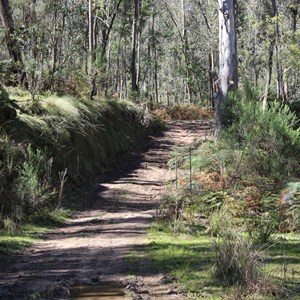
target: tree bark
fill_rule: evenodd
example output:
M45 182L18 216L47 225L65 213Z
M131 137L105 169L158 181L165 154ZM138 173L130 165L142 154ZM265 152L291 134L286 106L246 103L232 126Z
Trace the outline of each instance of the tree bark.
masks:
M185 78L186 76L184 83L184 99L187 99L189 103L190 101L191 103L191 84L189 62L188 52L189 50L188 38L186 24L185 2L185 1L186 0L181 0L182 18L182 34L183 46L182 44L183 50L185 69Z
M215 55L216 57L215 52L212 48L209 55L209 65L210 69L209 74L209 81L210 99L210 105L212 109L215 109L215 99L217 92L215 83L217 79L217 75L215 71L215 60L216 62Z
M276 63L276 72L277 76L276 80L277 92L277 98L283 101L285 100L284 97L284 90L283 75L283 71L281 61L281 49L280 40L279 19L279 15L276 0L272 0L272 14L275 18L274 30L275 38L275 43Z
M152 55L151 55L150 56L150 60L152 56L154 62L153 78L154 96L155 102L158 103L159 101L158 81L158 62L156 45L155 28L156 20L155 16L156 12L155 3L153 3L152 12L151 32L152 39L151 40L151 44L150 46L152 50Z
M235 0L218 0L219 10L219 77L217 85L218 85L218 94L216 100L216 125L217 135L219 134L224 123L223 110L224 102L226 101L227 95L229 90L237 89L238 85L238 76L237 69L238 65L237 60L236 28L235 13Z
M94 36L93 15L93 0L89 0L88 15L88 39L89 43L88 63L88 73L90 88L90 99L94 99L93 98L96 94L96 88L95 75L93 70L95 58L94 53Z
M23 85L26 88L28 88L28 85L24 65L22 57L22 52L19 44L16 38L15 33L15 29L14 22L11 9L8 0L0 0L0 15L4 29L6 43L10 58L13 62L13 73L17 75L19 83Z
M137 69L136 65L137 57L137 47L138 27L139 9L139 0L134 0L134 4L133 11L134 11L133 15L132 28L132 40L131 69L131 78L132 92L134 92L138 93L139 90L137 80Z
M274 47L275 42L273 39L270 43L269 50L269 56L268 61L266 78L264 95L263 102L263 110L265 111L267 109L268 101L269 88L271 84L272 80L273 59Z

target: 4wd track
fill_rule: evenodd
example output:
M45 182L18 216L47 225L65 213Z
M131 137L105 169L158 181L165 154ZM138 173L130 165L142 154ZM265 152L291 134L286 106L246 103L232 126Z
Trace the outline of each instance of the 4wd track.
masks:
M147 243L146 229L154 219L159 200L164 191L164 182L175 175L168 171L166 166L171 148L175 145L182 146L190 144L194 139L203 137L209 134L211 126L210 122L199 121L195 122L176 121L168 124L167 129L161 137L153 137L146 146L144 152L132 155L102 181L97 184L89 202L88 208L77 212L72 220L62 228L54 230L46 234L43 241L34 244L30 249L26 250L8 270L1 270L0 277L0 299L29 299L30 295L35 295L38 300L41 294L53 299L68 299L68 288L73 285L80 284L96 284L102 282L118 282L142 299L146 297L163 296L163 299L183 299L178 294L176 284L166 279L164 274L158 274L151 268L151 261L145 257L144 247ZM127 258L133 255L139 258L135 261Z

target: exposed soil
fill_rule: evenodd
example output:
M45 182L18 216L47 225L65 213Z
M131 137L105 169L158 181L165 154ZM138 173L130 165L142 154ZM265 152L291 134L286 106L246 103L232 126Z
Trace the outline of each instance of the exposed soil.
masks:
M42 294L52 299L69 299L69 286L81 284L97 284L103 282L116 282L129 291L129 299L181 299L185 297L179 294L175 282L165 274L158 274L152 266L144 251L147 241L146 230L155 217L160 196L165 192L164 182L172 178L173 174L167 170L166 166L171 148L175 145L182 146L190 144L196 138L203 138L210 134L211 122L197 121L176 121L168 124L167 129L162 136L152 138L147 145L143 153L133 155L104 179L98 183L86 209L77 212L73 219L65 226L46 234L43 241L36 243L22 254L16 263L7 270L0 272L0 299L30 299L28 295L33 295L37 299L41 299Z

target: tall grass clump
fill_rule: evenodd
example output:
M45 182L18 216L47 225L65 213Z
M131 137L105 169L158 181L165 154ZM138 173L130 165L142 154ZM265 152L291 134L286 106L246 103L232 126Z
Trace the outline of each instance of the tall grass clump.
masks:
M264 270L264 254L261 249L257 249L251 240L243 236L238 228L232 227L223 230L217 238L214 238L212 243L213 247L215 263L212 269L212 275L215 280L228 287L233 287L232 299L242 299L248 295L275 295L288 297L288 290L285 288L273 283L270 277Z
M261 269L260 254L253 247L251 242L243 237L233 229L226 229L218 237L213 240L213 248L215 255L215 264L213 272L214 277L224 283L231 285L236 285L257 284L261 278Z

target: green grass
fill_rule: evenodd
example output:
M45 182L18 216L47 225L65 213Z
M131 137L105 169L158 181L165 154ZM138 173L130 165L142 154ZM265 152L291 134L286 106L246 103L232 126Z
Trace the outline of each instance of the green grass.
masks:
M280 235L273 244L267 252L266 259L266 271L269 272L276 282L282 282L286 285L292 290L298 287L298 293L299 293L300 279L300 234L291 233L290 234ZM298 294L292 299L300 299L300 294Z
M35 242L39 240L32 235L28 234L25 232L20 232L20 233L12 235L5 234L1 234L0 239L0 267L6 267L10 264L14 262L15 258L15 256L23 251L30 246ZM40 233L43 230L39 229Z
M154 263L156 271L165 273L169 273L176 278L183 289L190 295L190 299L221 299L225 295L231 295L235 288L226 286L212 279L211 272L214 262L214 256L212 249L211 238L203 231L202 233L198 231L196 235L190 234L180 234L174 235L165 223L154 223L149 233L150 242L147 250ZM276 283L281 285L285 284L292 291L300 285L300 237L294 234L289 234L285 240L281 238L277 237L277 241L265 248L268 248L265 253L264 262L265 263L264 270L269 274L271 279ZM279 299L272 296L263 296L255 295L256 299ZM300 299L300 294L292 294L291 299ZM283 268L285 264L287 268L285 282Z
M150 236L151 241L148 250L151 258L153 259L156 269L161 272L167 272L178 279L184 290L190 293L199 295L199 296L217 297L222 290L222 288L213 282L210 275L210 271L213 261L213 254L211 251L211 243L209 237L204 234L190 235L186 234L174 235L170 232L163 231L164 224L157 224L151 227Z
M35 242L41 241L43 234L44 234L51 229L61 226L67 222L70 217L72 213L70 210L53 210L53 211L46 213L42 216L34 217L31 218L30 222L23 225L14 232L10 233L4 231L0 231L0 266L4 267L14 262L16 256L29 247Z

